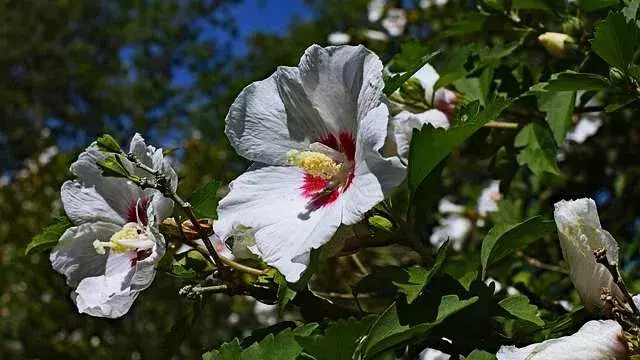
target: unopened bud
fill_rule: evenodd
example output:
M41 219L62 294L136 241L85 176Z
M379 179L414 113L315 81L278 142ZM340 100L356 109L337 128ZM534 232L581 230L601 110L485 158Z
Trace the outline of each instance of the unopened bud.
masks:
M374 215L368 219L368 223L373 227L383 230L387 231L391 231L393 227L393 225L391 221L384 217L378 215Z
M581 31L583 23L582 22L579 18L575 17L570 17L562 24L563 33L568 34L576 35L577 34Z
M403 99L408 100L415 103L427 103L428 99L425 99L425 90L418 79L413 76L404 83L400 89L400 93Z
M570 36L564 33L546 32L538 37L539 43L546 49L548 53L555 57L562 57L565 55L570 44L574 44L575 40Z
M627 80L625 74L620 70L618 68L612 67L609 72L609 76L612 82L616 83L620 83L628 81Z

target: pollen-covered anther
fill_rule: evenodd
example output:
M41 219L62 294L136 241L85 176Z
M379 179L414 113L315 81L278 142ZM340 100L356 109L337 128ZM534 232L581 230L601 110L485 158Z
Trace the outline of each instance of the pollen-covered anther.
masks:
M339 174L342 169L341 165L329 156L323 153L311 151L302 151L292 150L287 153L289 164L302 168L309 174L315 176L325 179L331 179Z
M106 248L110 248L117 253L122 253L135 250L145 250L153 247L153 241L150 239L148 234L137 223L129 223L124 225L122 229L112 235L109 241L94 240L93 245L97 253L101 254L105 254Z

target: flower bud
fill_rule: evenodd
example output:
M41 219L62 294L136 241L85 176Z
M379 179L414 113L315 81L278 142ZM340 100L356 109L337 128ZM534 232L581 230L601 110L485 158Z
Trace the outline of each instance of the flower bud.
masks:
M582 28L583 23L582 22L579 18L575 17L570 17L562 24L563 33L575 35L579 33Z
M568 44L574 44L575 40L570 36L564 33L546 32L538 37L539 43L546 49L548 53L555 57L563 57L566 53L569 47Z

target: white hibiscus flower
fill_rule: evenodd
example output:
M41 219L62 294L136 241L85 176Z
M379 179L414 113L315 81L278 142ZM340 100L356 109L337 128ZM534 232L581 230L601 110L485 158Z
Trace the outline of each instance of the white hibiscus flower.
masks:
M555 204L554 218L557 226L563 255L570 268L570 276L573 283L580 295L586 310L594 311L602 307L603 303L600 296L602 288L610 289L613 296L622 302L626 302L624 295L614 281L612 276L605 266L596 262L593 252L602 248L606 249L607 260L612 264L618 264L618 246L614 238L606 230L602 229L599 219L596 204L592 199L584 198L572 201L560 201Z
M436 349L429 348L425 348L419 355L419 360L448 360L452 357L450 355Z
M397 37L403 34L407 23L406 10L399 8L393 8L388 10L386 15L381 24L383 28L387 31L389 35L393 37Z
M429 64L427 64L414 74L412 78L417 79L424 91L424 98L426 103L431 109L421 113L414 113L404 110L393 117L391 124L393 136L393 140L396 144L398 149L398 153L405 164L408 160L409 148L413 132L413 129L421 129L424 125L429 124L437 128L441 128L448 129L450 124L450 118L454 115L459 96L454 92L445 88L433 89L439 77L439 73Z
M73 288L71 296L79 311L94 316L117 318L127 313L138 294L150 285L155 275L155 266L165 252L164 237L157 231L157 224L172 213L173 202L152 189L143 190L126 179L103 176L95 162L111 155L101 152L95 142L71 166L70 170L79 179L65 182L61 190L62 202L67 215L75 226L67 230L62 236L50 256L53 268L66 276L68 285ZM177 185L177 176L162 154L162 150L146 145L140 135L136 134L130 143L130 152L151 168L160 170L169 177L173 190ZM139 176L152 176L123 158L122 162L130 172Z
M458 205L445 198L440 200L438 209L441 214L446 215L439 219L439 224L434 228L430 238L430 243L438 248L448 240L450 240L452 248L457 251L461 250L464 243L472 228L472 222L465 215L465 210L464 206Z
M311 249L319 247L329 241L339 226L355 224L403 180L406 171L397 157L385 159L379 152L385 141L389 114L383 95L382 65L377 56L362 46L321 47L314 45L307 49L298 67L280 67L266 80L255 82L244 89L231 107L226 120L226 133L237 153L257 163L230 184L230 193L219 203L219 218L213 229L223 240L232 235L235 227L241 225L254 228L256 242L255 251L269 264L277 268L293 283L306 267Z
M368 20L371 22L376 22L382 18L386 5L387 0L371 0L369 3L367 8L368 12Z
M586 322L575 334L534 344L521 348L513 346L502 346L496 355L498 360L573 360L577 359L586 360L620 360L629 358L629 348L620 325L613 320Z
M500 180L492 180L490 185L483 189L479 198L477 208L478 214L482 217L486 217L489 213L494 212L498 210L498 204L501 199L503 195L500 192Z

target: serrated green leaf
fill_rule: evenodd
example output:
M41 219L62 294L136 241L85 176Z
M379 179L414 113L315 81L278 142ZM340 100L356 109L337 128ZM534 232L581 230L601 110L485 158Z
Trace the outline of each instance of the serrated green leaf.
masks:
M481 350L473 350L466 358L465 356L465 360L495 360L497 359L495 355Z
M302 353L302 347L296 342L296 337L304 337L308 336L319 326L313 322L299 327L293 330L287 329L275 335L269 334L259 342L255 343L244 349L240 345L238 338L231 342L223 344L220 349L211 351L203 354L202 360L258 360L294 360Z
M195 190L189 198L189 203L191 204L194 211L199 218L217 219L217 206L220 199L217 192L222 182L215 180L211 181L202 185Z
M545 322L538 316L538 307L529 303L529 299L523 295L516 295L505 298L497 304L508 313L515 318L530 322L539 327L545 326Z
M96 142L101 151L115 153L123 153L120 144L110 134L104 134L97 138Z
M530 123L519 131L515 139L514 146L522 148L517 156L517 161L521 166L525 165L537 176L541 176L545 173L560 175L561 173L556 162L556 158L557 146L550 130L537 123Z
M408 182L413 193L434 168L455 148L459 146L468 138L490 120L494 120L511 102L504 98L499 97L492 100L483 110L479 111L477 107L469 106L471 110L467 113L460 114L461 121L453 125L450 129L446 130L425 125L421 131L414 130L413 136L410 148Z
M362 336L366 335L369 329L375 320L376 316L368 316L360 320L352 319L341 319L335 322L330 322L325 330L323 335L313 335L308 337L296 336L296 341L302 346L304 354L310 356L316 360L351 360Z
M126 168L122 163L122 161L119 156L113 155L104 159L96 161L96 165L102 170L102 175L106 177L111 177L128 178L130 175L129 171Z
M554 231L555 227L555 221L545 220L540 216L535 216L517 224L499 224L493 227L487 234L482 244L481 254L482 272L482 277L485 278L487 268L492 264L517 250L525 247L534 241Z
M39 234L35 235L26 247L25 251L25 255L28 255L41 252L49 249L55 246L64 232L73 225L69 219L65 216L54 219L54 223L44 228Z
M478 297L472 297L468 299L461 300L457 295L446 295L441 298L436 308L432 309L415 309L411 306L400 311L408 313L415 312L410 318L400 315L397 303L393 304L382 313L376 320L369 331L365 340L361 347L361 352L364 359L371 359L384 351L406 342L415 337L420 337L424 338L426 333L436 326L444 322L448 317L473 304L478 301ZM432 311L426 319L423 315L425 311Z
M419 70L432 59L441 52L439 50L428 54L424 54L417 59L411 66L407 68L405 72L401 74L395 74L386 79L385 80L384 94L390 95L397 90L410 78ZM404 46L402 51L409 51ZM402 52L401 54L398 56L402 56Z
M544 90L551 91L575 91L579 90L594 91L604 90L611 85L610 81L606 78L597 74L584 73L580 73L569 71L554 74L544 87Z
M573 123L573 114L575 103L576 94L575 91L562 91L560 92L547 92L539 94L538 99L538 105L540 110L547 113L546 120L552 132L556 144L561 144L564 140L568 131L571 127Z
M606 20L596 27L594 40L591 40L592 50L612 66L618 68L626 73L629 66L632 62L634 54L638 46L639 36L639 32L637 24L633 21L629 22L623 14L615 12L610 12Z
M585 12L589 12L599 10L610 7L617 6L619 5L619 0L583 0L580 2L580 6Z

